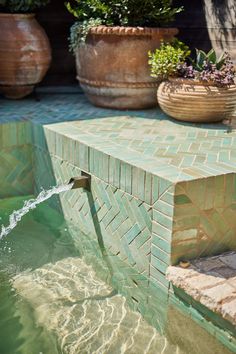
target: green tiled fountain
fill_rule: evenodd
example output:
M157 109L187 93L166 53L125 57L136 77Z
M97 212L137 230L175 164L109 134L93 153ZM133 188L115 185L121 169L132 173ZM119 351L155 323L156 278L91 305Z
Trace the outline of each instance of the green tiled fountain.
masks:
M5 182L4 196L15 194L38 192L42 186L46 188L56 183L63 183L72 177L81 175L82 170L92 175L91 193L81 190L74 190L60 197L60 206L57 200L51 201L55 208L60 208L68 222L76 225L85 233L99 239L106 254L114 255L134 269L145 283L151 290L160 289L164 295L162 300L173 304L190 315L201 325L217 337L232 350L236 350L235 328L228 318L223 318L199 303L176 288L166 276L167 267L176 266L180 262L236 250L236 132L233 127L226 124L206 125L185 124L171 120L157 109L144 112L127 112L106 110L92 107L83 96L62 95L43 95L41 102L36 103L29 99L18 103L1 101L0 118L3 123L0 127L4 140L0 158L5 167L0 173L0 179ZM26 185L29 190L24 191L20 185ZM8 164L9 155L14 161Z

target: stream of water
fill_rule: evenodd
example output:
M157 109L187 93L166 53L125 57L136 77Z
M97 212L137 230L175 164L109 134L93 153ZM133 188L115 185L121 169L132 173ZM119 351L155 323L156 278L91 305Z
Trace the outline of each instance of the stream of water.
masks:
M9 218L9 224L6 228L3 224L2 226L0 236L0 240L11 232L22 218L25 215L31 210L36 208L38 204L39 204L45 201L53 196L53 195L62 193L71 189L73 185L73 183L69 183L71 184L66 184L52 187L51 189L47 190L42 190L37 197L37 198L25 201L23 206L21 209L13 211Z

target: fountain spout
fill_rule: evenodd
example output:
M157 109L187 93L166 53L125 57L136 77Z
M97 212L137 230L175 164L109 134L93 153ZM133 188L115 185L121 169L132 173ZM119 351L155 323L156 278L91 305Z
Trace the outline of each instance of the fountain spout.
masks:
M71 184L73 183L72 189L84 188L90 191L91 176L85 173L83 173L82 176L76 177L72 177L69 182L69 184Z

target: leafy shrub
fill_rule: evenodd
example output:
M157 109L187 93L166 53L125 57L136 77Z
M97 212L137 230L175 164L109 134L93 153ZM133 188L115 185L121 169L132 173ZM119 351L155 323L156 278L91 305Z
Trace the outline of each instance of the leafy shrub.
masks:
M0 0L0 11L2 12L21 13L27 13L32 12L39 8L48 4L50 0Z
M173 21L175 14L181 11L183 7L177 8L172 7L172 0L147 0L149 1L141 0L73 0L66 3L67 9L76 17L81 21L92 18L95 19L100 19L104 25L124 26L122 25L131 26L161 26Z
M81 42L85 41L86 36L93 23L97 23L108 26L137 26L154 27L163 26L173 21L176 14L183 10L182 6L177 8L172 6L172 0L71 0L66 3L66 6L69 12L73 14L78 20L78 25L73 28L73 32L71 38L71 47L76 47L76 42L72 41L76 38ZM83 29L79 30L79 26L83 26Z
M70 31L70 36L69 40L70 44L69 47L70 51L75 52L79 44L84 43L84 42L91 27L97 26L102 24L101 20L99 19L90 19L82 22L79 22L77 21L71 26Z
M175 39L170 43L161 43L160 49L156 49L154 53L150 52L148 53L149 57L149 61L148 62L151 66L151 76L160 80L164 80L171 76L176 76L177 70L180 63L184 63L185 59L190 55L190 51L188 46L176 39Z
M234 84L234 82L236 75L233 63L229 54L225 51L218 59L214 50L212 49L207 53L201 50L196 49L196 57L194 61L189 57L190 53L189 48L177 40L172 43L161 44L163 45L153 53L149 53L149 63L151 66L151 76L163 80L167 79L170 77L181 77L214 84L218 86L225 86Z

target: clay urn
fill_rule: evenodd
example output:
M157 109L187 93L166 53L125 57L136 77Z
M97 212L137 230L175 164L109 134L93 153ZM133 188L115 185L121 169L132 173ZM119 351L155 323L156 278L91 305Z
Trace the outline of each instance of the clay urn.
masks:
M116 27L98 26L91 28L84 44L79 45L76 55L77 78L83 90L91 103L97 106L119 109L142 109L156 107L156 93L159 83L154 79L150 77L150 68L148 64L148 50L152 51L159 47L162 40L169 41L179 32L176 28L156 28L134 27Z
M49 67L51 60L51 48L46 33L36 20L34 14L16 14L0 13L0 92L8 98L18 99L30 94L33 90L35 85L41 81L45 75Z

